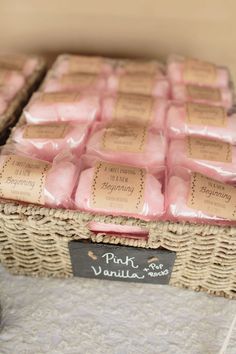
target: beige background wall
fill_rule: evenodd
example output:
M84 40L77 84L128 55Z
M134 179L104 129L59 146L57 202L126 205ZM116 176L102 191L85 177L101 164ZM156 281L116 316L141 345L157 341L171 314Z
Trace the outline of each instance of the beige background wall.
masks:
M0 42L2 48L12 50L22 50L42 52L71 51L118 56L158 57L163 58L170 52L184 53L220 63L226 63L230 67L236 79L236 0L162 0L74 0L0 0Z

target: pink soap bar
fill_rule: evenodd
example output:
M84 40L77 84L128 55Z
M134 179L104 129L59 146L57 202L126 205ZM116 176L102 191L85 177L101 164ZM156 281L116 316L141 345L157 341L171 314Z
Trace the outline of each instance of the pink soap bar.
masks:
M99 57L89 56L75 55L63 54L58 57L52 68L53 74L57 76L61 76L65 74L83 73L98 74L104 74L106 75L112 73L114 64L113 60L105 58Z
M170 176L168 184L166 195L166 202L167 210L166 215L167 219L175 221L185 221L201 223L208 223L213 224L218 223L222 224L229 223L229 220L220 217L216 215L206 213L202 210L190 208L187 204L190 191L190 171L183 172L180 168L175 175Z
M170 142L168 154L168 161L169 169L171 169L178 165L199 173L203 174L211 178L224 182L236 182L236 146L231 146L227 143L217 142L217 141L195 138L193 140L191 139L185 139L173 140ZM195 149L194 153L200 155L198 156L208 158L209 156L218 161L206 159L195 158L190 155L192 149Z
M207 87L192 85L176 84L171 85L171 93L172 99L177 101L184 102L188 101L193 102L209 104L210 105L223 106L228 109L232 107L233 101L233 96L232 91L228 88L217 88Z
M30 101L24 110L24 114L28 123L33 124L48 122L72 121L79 123L91 123L98 118L100 111L100 99L98 95L93 94L89 95L80 93L62 93L58 92L52 93L44 93L38 92L33 95Z
M37 204L45 205L49 207L53 207L73 208L73 202L71 196L75 186L78 176L78 167L72 155L67 153L56 156L58 157L52 163L48 163L48 169L47 169L42 191L43 191L43 201L37 201ZM36 179L40 176L42 180L41 173L37 176L36 172L33 173L28 167L28 165L34 165L41 161L40 163L46 163L40 160L30 157L24 152L16 152L15 147L14 146L10 146L10 150L15 150L16 153L7 152L9 146L5 146L2 154L0 157L0 168L4 163L6 171L6 161L9 157L9 155L13 156L21 156L24 160L20 162L19 167L20 175L18 171L17 176L13 173L9 171L9 177L4 170L5 175L4 178L10 180L13 186L12 189L15 189L15 194L17 198L9 198L16 200L25 202L26 201L25 196L28 196L31 192L34 184L36 184ZM25 176L26 180L30 173L32 176L29 181L20 179L20 176ZM23 186L25 182L25 193L21 192L24 190L18 186ZM6 195L4 189L3 198L9 199ZM31 188L29 188L28 183L32 184ZM36 202L31 200L32 204ZM30 202L28 198L27 202Z
M49 75L46 79L41 89L45 92L79 92L83 91L92 92L102 92L106 90L107 80L105 76L101 75L85 73L76 73L72 74L65 74L59 77Z
M134 74L118 74L110 75L107 80L107 91L112 94L116 94L118 92L123 93L127 93L144 95L148 95L156 97L168 98L170 89L168 80L165 78L161 78L157 75L153 75L140 73Z
M228 87L229 83L229 73L227 68L215 65L210 63L204 62L194 59L190 59L179 56L171 55L168 60L167 71L169 80L174 84L193 84L210 86L217 87Z
M0 94L0 115L2 115L6 110L8 106L8 104L6 100L3 95Z
M151 220L160 218L164 213L164 197L162 191L162 183L156 178L152 175L147 173L145 180L144 187L144 197L142 202L140 211L136 213L132 212L126 212L123 208L122 210L114 206L114 208L110 209L105 208L107 207L97 207L97 208L92 205L92 199L91 192L92 186L94 179L95 168L93 167L83 170L80 176L78 185L75 196L75 203L76 207L80 210L89 212L120 216L121 215L140 218L146 220ZM120 194L122 200L122 191ZM104 183L109 182L104 180ZM112 197L112 191L111 193L111 199Z
M164 99L160 98L155 98L147 96L124 94L120 94L113 96L105 96L102 100L102 105L101 120L106 123L114 121L121 121L125 123L130 122L137 124L148 124L149 127L160 131L164 129L167 109L168 105L168 101Z
M14 129L11 136L14 142L16 142L19 146L22 149L30 155L34 156L37 158L48 161L52 161L56 155L65 150L71 150L78 158L83 152L89 127L85 124L67 123L59 123L53 124L36 125L26 125Z
M207 137L224 141L232 144L236 144L236 115L227 116L224 112L223 108L197 104L197 106L189 104L186 105L182 104L172 104L169 108L167 114L167 128L168 134L170 138L182 138L188 135L194 135L203 137ZM198 118L195 112L191 119L191 115L189 108L194 107L193 111L198 112ZM207 114L208 110L209 112L208 116ZM225 118L222 119L223 115Z
M30 56L22 54L15 54L11 53L5 54L1 53L3 54L0 54L0 68L3 68L11 70L20 71L25 77L29 77L33 73L36 68L38 64L38 58L34 56Z
M0 96L4 97L8 101L13 99L19 90L23 87L25 83L25 79L23 75L20 72L16 71L8 70L4 69L0 69Z
M122 59L117 61L116 72L117 74L138 73L155 74L159 76L164 78L165 74L165 68L163 64L155 60L138 60L126 59Z
M91 155L103 160L115 163L125 164L142 168L146 168L150 171L154 171L155 169L165 165L166 141L162 134L145 129L144 127L130 126L125 125L119 126L114 125L105 127L98 124L95 128L87 143L86 148L87 154Z

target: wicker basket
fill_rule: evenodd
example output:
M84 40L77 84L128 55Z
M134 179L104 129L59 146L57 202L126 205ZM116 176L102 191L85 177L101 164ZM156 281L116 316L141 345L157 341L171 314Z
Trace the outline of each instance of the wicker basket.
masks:
M170 282L174 286L189 288L199 291L205 291L211 294L232 298L236 298L236 227L222 227L218 226L163 222L147 222L133 218L93 215L75 211L47 208L2 201L0 205L0 262L14 274L56 277L69 277L73 276L68 244L71 240L89 239L93 242L127 245L137 247L156 249L160 247L176 252L176 258ZM149 236L147 240L141 239L129 239L101 233L95 234L88 230L87 223L93 220L108 223L138 226L148 228Z
M45 60L39 56L38 60L38 64L35 70L32 75L28 78L24 87L18 93L12 101L4 114L0 115L0 145L4 144L10 132L10 128L14 126L17 121L18 120L24 106L33 92L38 86L42 79L45 73L46 69Z

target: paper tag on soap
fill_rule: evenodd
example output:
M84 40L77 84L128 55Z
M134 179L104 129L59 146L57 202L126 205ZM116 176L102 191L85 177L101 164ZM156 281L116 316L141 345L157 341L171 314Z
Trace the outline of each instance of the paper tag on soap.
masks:
M120 77L118 91L120 92L127 93L140 94L147 95L151 95L153 89L155 78L153 75L141 74L128 74Z
M198 173L192 173L191 178L190 187L190 191L187 203L188 207L198 210L211 215L232 220L236 220L236 187L229 185L216 181Z
M77 73L73 74L64 75L60 78L60 82L63 84L68 85L72 84L73 85L86 86L90 85L96 80L97 76L97 75L81 73Z
M187 156L190 158L202 160L214 161L218 162L231 163L232 161L232 146L228 143L215 140L211 140L203 138L193 137L187 137L186 141L187 145Z
M143 205L146 174L145 169L138 168L122 165L106 163L107 162L98 162L95 168L92 186L91 199L91 206L96 209L104 209L112 211L114 210L129 213L138 213L142 211Z
M0 176L0 197L3 198L29 202L37 204L44 204L44 188L46 176L48 171L51 167L51 164L47 162L38 160L33 160L29 158L21 156L11 155L6 156L1 169Z
M152 113L153 107L153 101L152 97L147 96L135 95L131 95L127 94L125 95L118 95L115 104L113 115L113 119L114 119L128 123L142 124L146 124L150 121Z
M59 103L72 103L77 100L78 102L80 95L79 93L73 93L53 92L49 92L47 93L41 93L39 97L40 97L41 102L48 103L48 104Z
M123 62L123 66L125 69L127 73L144 73L153 74L157 72L158 68L157 63L153 61L129 60Z
M190 102L185 104L186 110L186 120L189 124L206 126L225 127L227 124L227 117L225 109L222 107L212 106L204 104L192 103Z
M28 139L62 139L66 136L69 126L67 123L57 124L56 122L55 124L51 123L53 124L35 125L27 125L24 130L23 138Z
M102 144L101 149L108 151L120 152L118 151L127 152L140 153L144 151L146 141L147 133L147 127L138 125L137 126L133 125L129 125L111 125L106 128L103 135L102 140Z
M210 86L215 84L216 83L217 75L217 70L215 65L214 64L190 58L185 60L184 65L183 75L185 83L186 82L193 82L193 83L209 85Z
M101 67L103 62L103 58L84 56L71 56L69 59L69 72L73 73L77 72L84 73L89 73L93 74L98 73L101 71Z
M3 54L5 55L0 55L0 68L11 70L22 71L26 62L28 58L26 56L22 55L21 55Z
M205 100L214 102L218 102L221 101L221 93L219 89L218 88L204 87L192 85L186 85L186 88L188 99L199 100Z

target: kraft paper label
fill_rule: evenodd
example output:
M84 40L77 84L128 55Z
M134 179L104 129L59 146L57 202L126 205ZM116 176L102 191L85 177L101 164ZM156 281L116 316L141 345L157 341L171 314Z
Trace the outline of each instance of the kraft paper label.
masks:
M92 207L96 208L100 208L112 211L115 210L131 213L138 213L142 211L144 196L144 191L146 172L144 169L121 165L102 162L98 162L95 169L92 187L91 200Z
M198 210L211 215L228 219L232 220L236 220L236 187L231 186L220 182L218 182L198 173L193 173L191 176L191 180L190 191L188 199L188 207Z
M120 152L118 151L127 152L140 153L144 151L146 140L147 134L147 130L145 126L123 125L111 125L105 129L102 139L102 144L101 149L108 151Z
M113 114L113 118L120 121L124 121L125 123L146 124L150 121L152 113L153 107L153 100L151 97L138 95L130 95L119 95L116 100Z
M50 104L50 103L54 104L53 103L75 102L73 101L79 100L80 94L78 93L67 93L55 92L52 92L48 93L44 93L40 94L40 99L42 102Z
M186 59L184 63L184 70L183 74L185 83L186 82L195 82L200 84L213 85L216 83L217 73L216 67L214 64L198 60L192 59Z
M77 74L73 74L63 75L60 80L62 84L69 84L67 85L73 84L77 85L86 86L91 84L95 81L97 76L92 74L87 74L81 73L79 74L75 73Z
M152 91L154 85L154 81L155 79L153 75L141 74L136 75L134 74L129 74L122 76L119 81L119 91L125 93L142 94L146 95L150 95Z
M222 107L211 106L203 104L191 103L187 103L186 106L186 119L188 123L195 125L210 126L221 127L225 127L227 123L227 117L225 109Z
M129 61L129 60L124 62L124 67L127 73L143 73L154 74L157 70L157 66L156 62L150 61Z
M202 160L214 161L227 163L231 163L232 161L232 146L228 143L223 142L219 141L211 140L203 138L192 137L188 137L186 142L187 144L187 156L190 158Z
M3 68L9 70L14 70L19 71L23 70L25 64L27 59L23 56L2 55L1 55L0 58L0 68Z
M210 100L208 101L216 102L221 101L221 94L220 90L216 88L204 87L192 85L186 85L187 94L189 99L200 100Z
M0 173L0 197L3 198L29 202L37 204L44 204L44 188L47 171L51 168L51 164L47 162L37 160L33 160L29 158L20 156L10 155L5 157L5 160Z
M60 124L54 124L34 125L28 125L26 126L24 131L23 138L28 139L62 139L66 136L69 126L68 124L64 123Z
M69 71L72 72L91 73L98 73L101 71L101 67L104 60L102 58L92 57L73 57L73 56L69 58Z

